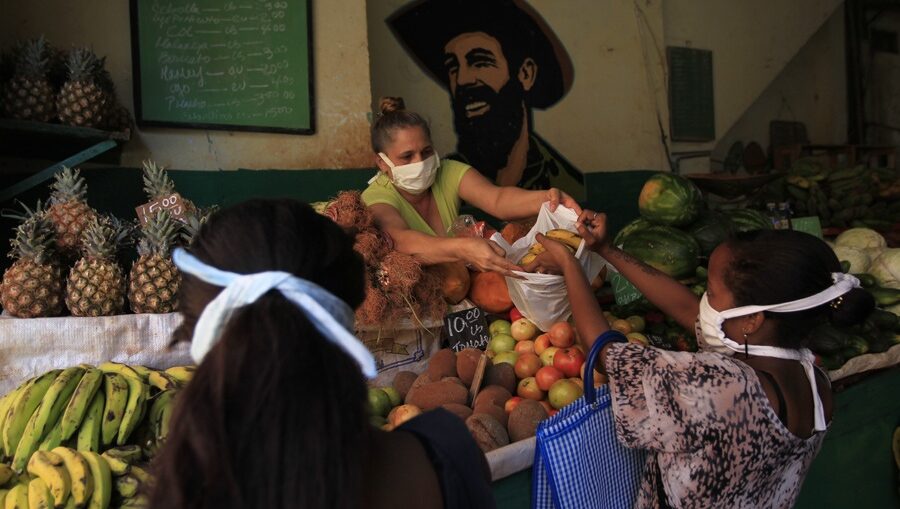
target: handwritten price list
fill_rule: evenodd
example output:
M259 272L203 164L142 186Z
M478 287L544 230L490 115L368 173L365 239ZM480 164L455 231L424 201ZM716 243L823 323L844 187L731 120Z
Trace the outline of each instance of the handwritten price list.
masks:
M306 1L239 0L231 1L200 0L187 2L174 0L135 0L138 8L137 26L139 35L141 116L146 123L160 122L267 127L278 129L301 129L310 127L309 72Z

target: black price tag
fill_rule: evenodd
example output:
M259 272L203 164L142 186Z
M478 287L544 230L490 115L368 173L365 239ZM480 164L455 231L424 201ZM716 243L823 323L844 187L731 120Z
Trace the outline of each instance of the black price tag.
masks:
M467 348L476 348L484 351L490 339L486 317L483 311L476 307L449 314L444 319L444 332L450 347L455 353Z

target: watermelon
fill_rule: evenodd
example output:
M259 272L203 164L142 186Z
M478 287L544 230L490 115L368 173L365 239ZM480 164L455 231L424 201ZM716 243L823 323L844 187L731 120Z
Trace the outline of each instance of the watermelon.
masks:
M617 234L614 239L613 244L615 246L621 246L625 238L632 232L652 225L653 224L643 218L639 217L625 225Z
M730 218L736 232L741 232L764 229L773 229L771 219L761 212L751 209L729 209L722 211Z
M697 186L684 177L671 173L659 173L650 177L645 183L639 196L638 206L642 217L655 224L674 226L682 226L692 223L697 217L702 205L702 196Z
M712 251L721 243L733 234L734 228L728 216L716 211L705 211L700 214L697 220L689 225L685 230L697 241L702 256L709 257Z
M681 278L693 276L699 264L700 247L695 239L685 232L672 227L660 225L653 225L631 232L624 240L622 248L625 252L668 275L675 278Z

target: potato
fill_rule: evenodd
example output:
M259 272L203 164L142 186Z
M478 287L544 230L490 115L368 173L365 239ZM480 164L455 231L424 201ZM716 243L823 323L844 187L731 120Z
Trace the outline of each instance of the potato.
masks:
M417 406L425 412L449 403L465 404L468 396L468 392L463 385L451 381L444 380L436 382L433 382L411 390L406 399L406 403Z
M513 410L509 415L508 424L509 437L513 442L525 439L534 436L539 423L548 417L547 411L539 402L527 399L523 399Z
M427 371L429 378L433 381L438 381L446 377L457 377L457 371L456 366L457 362L456 355L451 349L446 348L438 351L429 359Z
M484 352L478 349L472 348L462 349L457 355L456 360L456 369L459 377L467 386L471 386L480 358L484 356Z
M509 436L505 428L493 417L487 414L473 414L464 422L481 450L486 453L509 444Z

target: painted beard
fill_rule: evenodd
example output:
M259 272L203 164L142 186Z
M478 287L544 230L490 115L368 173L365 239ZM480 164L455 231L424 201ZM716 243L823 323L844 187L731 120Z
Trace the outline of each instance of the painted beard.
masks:
M457 150L467 159L469 163L491 181L496 181L498 171L506 166L513 146L520 136L524 119L523 110L524 91L520 82L513 77L497 92L484 85L458 88L452 102L454 114L454 125L458 138ZM482 114L470 118L466 116L466 105L484 101L490 109Z

